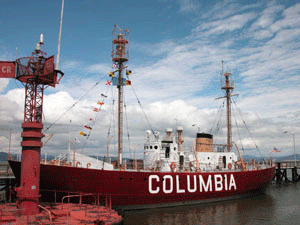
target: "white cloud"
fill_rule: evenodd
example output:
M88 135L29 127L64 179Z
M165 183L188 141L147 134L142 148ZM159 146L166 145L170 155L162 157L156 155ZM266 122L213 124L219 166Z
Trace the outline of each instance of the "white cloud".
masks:
M6 88L9 82L9 79L3 78L1 78L0 81L0 91L1 93L4 89L5 88Z
M274 2L271 2L262 12L259 18L253 23L252 28L254 29L258 29L260 28L265 29L271 26L274 22L277 16L284 8L283 6L274 4Z
M228 18L224 19L214 20L206 23L202 23L195 29L198 31L204 31L205 36L212 35L221 34L227 31L234 31L242 28L248 23L255 18L255 14L251 12L249 13L245 13L241 14L233 15Z
M109 72L111 68L111 66L102 64L94 64L87 67L87 72L92 73L99 73L103 74L104 73L108 74L108 70Z
M299 28L300 26L300 3L294 5L289 8L285 9L283 12L283 18L280 19L272 24L270 27L273 32L276 32L283 29L295 28Z
M201 6L200 2L196 0L179 0L180 12L188 13L191 12L196 12Z
M9 91L5 94L4 95L0 95L0 115L1 121L10 122L12 122L16 120L19 122L23 120L24 113L23 115L24 102L25 94L24 89L15 89Z
M81 62L80 62L73 60L65 60L67 61L63 61L61 64L61 68L64 70L76 69L77 68L83 63Z

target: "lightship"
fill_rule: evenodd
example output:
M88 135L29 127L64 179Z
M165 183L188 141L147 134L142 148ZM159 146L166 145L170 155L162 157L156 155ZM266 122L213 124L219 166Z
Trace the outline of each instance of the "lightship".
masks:
M112 60L116 68L111 75L111 82L115 83L118 90L118 157L116 167L110 163L96 160L78 153L68 151L65 159L41 163L40 170L40 190L46 190L56 192L73 193L90 196L89 200L93 201L101 196L109 197L115 209L136 209L175 206L225 200L244 197L261 193L274 176L275 167L271 162L264 162L253 165L246 165L237 146L236 147L239 157L232 151L233 145L231 131L231 98L234 87L230 79L230 73L225 73L222 69L222 74L225 78L225 82L222 88L225 92L227 107L227 144L221 145L213 144L213 135L206 133L196 133L196 145L190 150L186 151L182 148L183 141L183 127L177 127L176 132L172 133L172 129L166 129L166 134L161 138L159 132L148 130L145 135L143 168L126 169L122 161L123 143L123 90L126 80L123 75L128 59L129 30L114 26L113 35L113 41ZM9 162L16 178L20 179L21 162L9 160Z

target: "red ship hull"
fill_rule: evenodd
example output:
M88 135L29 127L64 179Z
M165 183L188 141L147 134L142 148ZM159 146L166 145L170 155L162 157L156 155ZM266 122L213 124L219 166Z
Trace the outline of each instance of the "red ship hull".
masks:
M41 190L53 190L67 192L76 192L106 195L111 196L112 203L114 208L131 209L161 207L216 201L238 198L260 193L273 178L275 171L274 167L264 169L244 171L228 171L202 172L198 173L192 172L166 172L130 171L113 171L51 165L41 164L41 169L40 186ZM20 180L20 175L21 163L17 161L9 161L11 167L17 179Z

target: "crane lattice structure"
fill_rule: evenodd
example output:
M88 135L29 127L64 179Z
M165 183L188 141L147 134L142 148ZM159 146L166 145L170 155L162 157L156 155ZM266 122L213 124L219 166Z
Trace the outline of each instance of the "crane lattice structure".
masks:
M41 35L40 40L31 56L20 58L15 61L10 61L0 62L0 78L13 78L19 80L25 87L25 95L24 118L22 125L23 131L21 134L22 138L21 146L22 150L21 175L21 182L17 192L18 201L23 215L34 215L38 213L39 209L38 205L40 196L39 192L40 172L40 155L43 144L41 140L45 135L42 133L43 125L42 117L43 113L43 100L44 90L49 86L54 87L58 84L63 75L61 71L54 69L54 56L47 57L47 53L41 50L44 44L43 39L43 35Z

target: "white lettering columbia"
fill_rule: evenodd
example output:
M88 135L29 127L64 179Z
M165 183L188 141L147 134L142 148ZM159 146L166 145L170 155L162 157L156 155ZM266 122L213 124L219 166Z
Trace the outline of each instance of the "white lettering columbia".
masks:
M209 175L205 181L202 175L198 175L199 185L197 185L197 175L186 175L184 180L186 180L186 185L184 185L184 182L180 176L178 175L175 176L175 189L174 186L174 177L170 175L164 175L162 178L162 184L158 175L150 175L148 179L148 183L149 193L154 194L158 194L162 190L163 193L168 194L172 193L174 189L178 193L184 193L186 192L193 193L197 191L201 192L224 191L222 190L229 191L233 189L235 190L237 189L235 179L233 174L230 174L229 183L226 174L215 174L213 175ZM194 176L192 180L190 176ZM182 187L187 187L185 188Z

